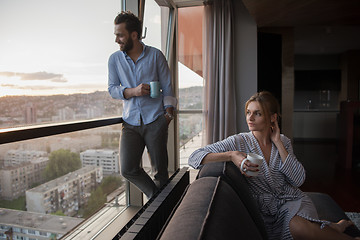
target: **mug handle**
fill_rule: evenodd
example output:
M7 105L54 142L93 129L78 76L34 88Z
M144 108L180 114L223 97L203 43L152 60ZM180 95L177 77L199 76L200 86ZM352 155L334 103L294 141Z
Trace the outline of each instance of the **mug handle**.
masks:
M248 162L248 160L246 157L242 162L240 168L240 170L244 172L243 168L243 164L244 165L247 160Z

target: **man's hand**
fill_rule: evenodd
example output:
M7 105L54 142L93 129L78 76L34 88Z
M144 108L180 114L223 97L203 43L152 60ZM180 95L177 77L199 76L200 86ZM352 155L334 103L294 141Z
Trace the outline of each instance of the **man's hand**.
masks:
M170 107L166 109L165 117L167 121L168 126L173 119L174 117L174 114L173 107Z
M142 83L143 84L141 84L134 88L126 88L124 91L124 97L127 99L132 98L130 97L141 96L150 95L150 86L151 85Z
M140 96L149 95L150 93L150 86L149 84L145 84L143 83L139 85L135 88L135 96Z

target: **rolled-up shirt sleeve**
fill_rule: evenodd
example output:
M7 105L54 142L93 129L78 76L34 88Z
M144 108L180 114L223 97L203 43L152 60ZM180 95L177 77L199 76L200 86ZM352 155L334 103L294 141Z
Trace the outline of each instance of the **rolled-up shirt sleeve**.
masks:
M177 104L177 100L174 96L171 85L171 76L169 68L166 60L163 54L159 51L157 57L158 61L157 70L158 75L162 90L163 98L163 104L164 108L166 108L170 106L174 108L176 108Z
M117 99L126 100L124 96L124 91L126 88L125 86L121 86L119 76L116 70L115 54L114 56L114 54L110 56L108 63L108 91L111 97L115 99Z

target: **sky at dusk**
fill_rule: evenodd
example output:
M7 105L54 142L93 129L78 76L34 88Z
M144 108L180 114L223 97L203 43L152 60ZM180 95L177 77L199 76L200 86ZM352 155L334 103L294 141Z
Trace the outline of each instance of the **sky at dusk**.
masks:
M113 27L113 19L120 10L120 0L107 0L105 5L103 1L91 0L66 0L62 1L46 0L0 0L0 96L7 95L44 95L80 92L89 92L106 89L107 61L110 54L119 48L114 42Z
M50 0L0 0L0 96L11 95L42 95L84 93L107 90L107 64L109 56L120 48L115 42L113 20L116 15L121 11L120 0L64 0L60 1ZM153 0L146 0L145 23L147 30L147 36L144 43L160 48L160 9Z

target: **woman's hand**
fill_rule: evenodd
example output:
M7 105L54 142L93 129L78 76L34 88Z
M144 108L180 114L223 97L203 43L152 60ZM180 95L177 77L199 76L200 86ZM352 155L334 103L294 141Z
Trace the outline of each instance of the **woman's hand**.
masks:
M235 151L231 152L231 160L240 170L242 174L248 177L252 177L248 175L245 173L248 171L258 171L258 165L252 163L246 159L247 155L245 153L238 151ZM247 161L243 164L243 168L241 170L241 165L243 161Z
M276 119L275 121L271 123L270 130L270 138L272 142L276 144L277 143L280 141L280 129L278 123L278 122Z
M272 125L270 128L270 138L277 148L280 154L282 162L284 163L288 155L288 153L283 144L280 137L280 129L278 125L278 121L276 119L273 123L272 121Z

